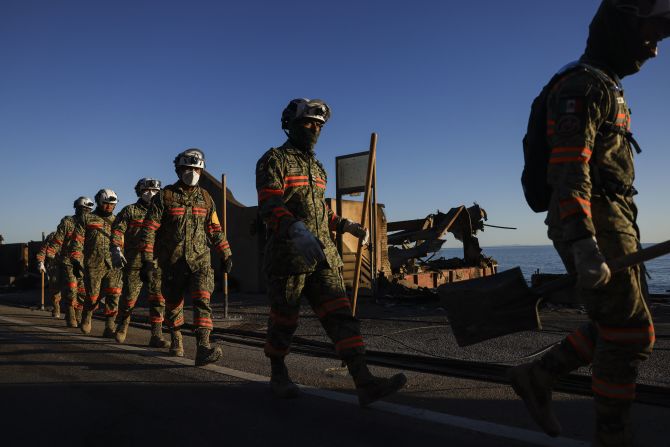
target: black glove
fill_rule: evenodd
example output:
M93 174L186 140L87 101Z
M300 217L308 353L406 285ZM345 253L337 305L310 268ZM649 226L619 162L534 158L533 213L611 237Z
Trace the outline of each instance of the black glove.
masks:
M153 261L143 261L142 268L141 266L140 273L140 278L144 283L148 283L150 280L155 269L155 267Z
M73 273L76 278L83 278L84 274L83 268L80 262L76 260L72 260Z
M223 260L224 265L224 269L225 273L229 274L231 272L233 264L232 260L232 256L229 256Z

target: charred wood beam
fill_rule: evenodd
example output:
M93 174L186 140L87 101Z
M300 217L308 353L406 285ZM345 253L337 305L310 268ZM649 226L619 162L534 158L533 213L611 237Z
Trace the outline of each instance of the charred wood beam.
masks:
M427 256L428 254L440 250L445 241L438 239L433 240L428 240L413 247L403 249L391 246L388 248L389 262L390 262L392 271L397 271L399 268L410 260Z
M452 208L449 212L434 217L435 222L432 228L415 231L404 231L388 235L388 245L398 245L407 242L414 242L418 241L440 239L444 234L450 230L454 223L459 217L465 208L463 205L457 208Z

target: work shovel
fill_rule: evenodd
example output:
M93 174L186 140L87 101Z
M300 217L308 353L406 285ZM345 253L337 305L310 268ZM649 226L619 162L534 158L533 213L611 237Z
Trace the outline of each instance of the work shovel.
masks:
M438 287L438 292L445 304L448 318L458 345L464 347L501 336L526 330L541 329L538 307L543 295L574 286L576 279L576 274L567 274L540 286L529 288L519 267L517 267L494 275L455 283L449 283ZM618 271L670 253L670 240L669 240L607 262L612 272Z

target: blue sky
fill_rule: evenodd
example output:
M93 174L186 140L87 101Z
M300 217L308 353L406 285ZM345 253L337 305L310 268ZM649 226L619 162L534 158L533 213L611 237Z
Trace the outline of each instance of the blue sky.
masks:
M0 4L0 146L2 156L0 232L7 242L34 240L54 228L78 195L93 196L100 187L116 190L122 206L135 201L133 186L140 177L159 177L165 184L175 181L172 160L181 149L198 146L206 152L208 170L216 176L226 172L230 189L243 204L255 205L254 169L256 160L270 147L283 143L279 114L288 101L295 97L324 98L334 112L317 145L317 154L330 174L327 194L334 197L334 157L367 149L370 132L378 132L378 197L391 221L418 218L435 211L477 202L489 212L489 223L519 227L516 232L489 228L479 236L482 246L547 243L542 215L531 212L524 201L519 182L523 160L521 145L531 101L556 70L583 53L589 22L599 3L595 0L480 2L392 1L284 2L268 1L55 1L3 0ZM663 42L657 59L648 62L640 73L624 80L634 132L644 151L637 159L639 220L645 243L668 239L668 138L670 47ZM449 238L446 247L457 245Z

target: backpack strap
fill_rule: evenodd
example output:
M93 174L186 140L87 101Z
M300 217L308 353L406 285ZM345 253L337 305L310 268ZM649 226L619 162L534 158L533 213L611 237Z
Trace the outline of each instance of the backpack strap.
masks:
M610 93L608 97L609 118L602 124L598 131L598 135L602 135L602 131L606 131L618 134L623 136L635 150L639 154L642 150L630 131L615 124L618 111L616 98L623 96L623 89L619 78L610 76L604 71L598 68L583 62L578 62L567 65L574 69L581 69L593 76L602 82ZM609 193L630 196L637 194L636 189L632 186L627 186L615 181L603 179L600 173L598 166L594 163L590 163L593 180L593 184L602 190L605 195Z
M601 126L606 130L624 136L638 154L642 152L640 145L635 139L631 131L615 125L617 111L616 102L611 99L623 95L623 89L619 78L615 76L614 78L598 68L583 62L578 62L578 66L580 66L586 71L604 83L609 92L615 93L608 96L609 104L610 118Z

